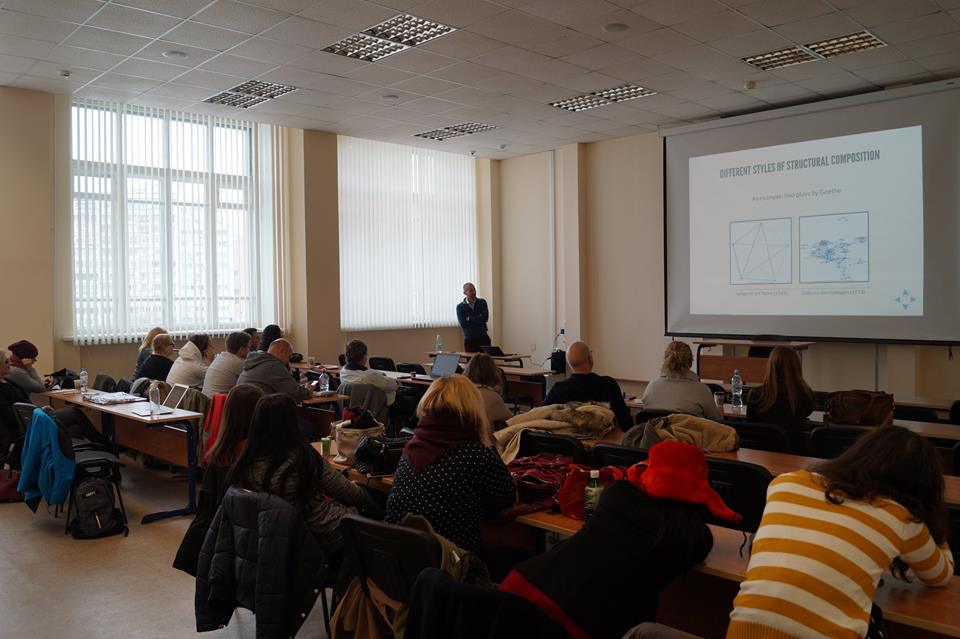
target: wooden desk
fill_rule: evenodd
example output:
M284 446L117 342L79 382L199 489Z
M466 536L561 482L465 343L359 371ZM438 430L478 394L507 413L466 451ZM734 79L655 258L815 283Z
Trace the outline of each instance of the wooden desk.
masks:
M768 347L785 346L798 351L805 350L816 342L762 341L735 339L715 339L704 338L692 340L697 345L696 358L697 372L701 379L718 380L730 380L735 369L739 369L742 378L745 383L762 383L765 373L767 358L725 355L705 355L701 353L702 349L717 346L747 346Z
M497 362L506 362L515 361L519 363L524 359L529 359L532 357L527 354L505 354L503 355L487 355L489 357ZM462 362L468 362L475 356L483 353L471 352L455 352L459 357ZM439 354L446 353L452 353L449 351L428 351L427 354L429 357L434 358Z
M534 407L541 405L545 396L548 376L555 374L552 370L544 370L536 368L528 368L517 366L511 366L498 363L497 365L505 374L507 382L507 392L510 396L517 397L528 396L532 398ZM425 368L432 367L432 363L424 363Z
M338 394L322 396L315 393L312 397L302 401L302 404L306 406L317 406L329 404L337 404L350 399L350 397L346 395Z
M187 503L184 508L145 515L140 522L144 524L161 519L196 513L196 475L197 455L195 430L205 415L176 408L173 412L152 417L143 417L132 412L135 407L143 406L145 402L107 405L99 405L83 399L79 391L69 391L53 391L45 393L53 407L72 404L99 415L100 426L105 436L116 445L135 450L179 466L185 467L187 471Z

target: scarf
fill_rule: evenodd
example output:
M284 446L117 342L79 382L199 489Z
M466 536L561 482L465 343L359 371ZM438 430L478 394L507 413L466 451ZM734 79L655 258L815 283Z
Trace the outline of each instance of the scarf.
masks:
M414 473L418 473L432 465L443 453L457 446L467 442L479 442L479 438L475 430L464 424L460 416L452 413L441 413L427 412L421 417L410 441L405 445L403 453L407 458Z

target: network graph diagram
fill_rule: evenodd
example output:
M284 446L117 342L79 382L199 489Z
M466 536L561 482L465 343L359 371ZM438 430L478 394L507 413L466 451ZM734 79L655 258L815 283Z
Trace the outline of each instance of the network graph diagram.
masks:
M786 284L792 283L792 218L779 218L778 219L735 221L730 223L730 284L735 285Z
M834 283L869 282L869 213L865 211L848 213L803 216L799 217L799 266L801 283Z

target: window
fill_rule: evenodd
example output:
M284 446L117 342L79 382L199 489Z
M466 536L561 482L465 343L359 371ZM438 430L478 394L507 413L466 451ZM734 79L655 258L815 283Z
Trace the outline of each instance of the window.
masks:
M157 324L178 335L200 332L219 334L261 323L259 243L260 201L257 154L258 126L249 122L126 105L75 101L72 106L72 156L74 339L82 344L136 340Z
M471 157L344 136L338 137L339 230L341 331L450 326L457 325L455 307L462 298L462 283L475 280L477 271L477 239L475 163Z

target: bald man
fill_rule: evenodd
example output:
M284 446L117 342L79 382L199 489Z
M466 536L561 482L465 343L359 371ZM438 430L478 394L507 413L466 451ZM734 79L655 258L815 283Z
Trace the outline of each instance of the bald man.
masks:
M251 352L244 361L244 366L236 384L251 384L260 388L268 394L278 393L287 395L299 402L312 396L312 388L308 386L298 385L291 375L289 368L289 359L293 352L292 344L286 339L280 338L272 341L266 352Z
M572 343L566 353L567 365L571 372L565 380L558 382L551 388L543 402L546 405L573 402L600 402L609 403L611 409L614 413L617 425L625 432L632 426L631 414L624 401L622 392L616 380L608 376L600 376L593 372L594 363L591 349L583 342L579 341Z
M456 307L458 321L463 331L465 352L479 352L482 346L489 346L491 341L487 331L487 323L489 319L489 310L485 300L477 297L476 288L473 283L468 282L463 285L464 300Z

